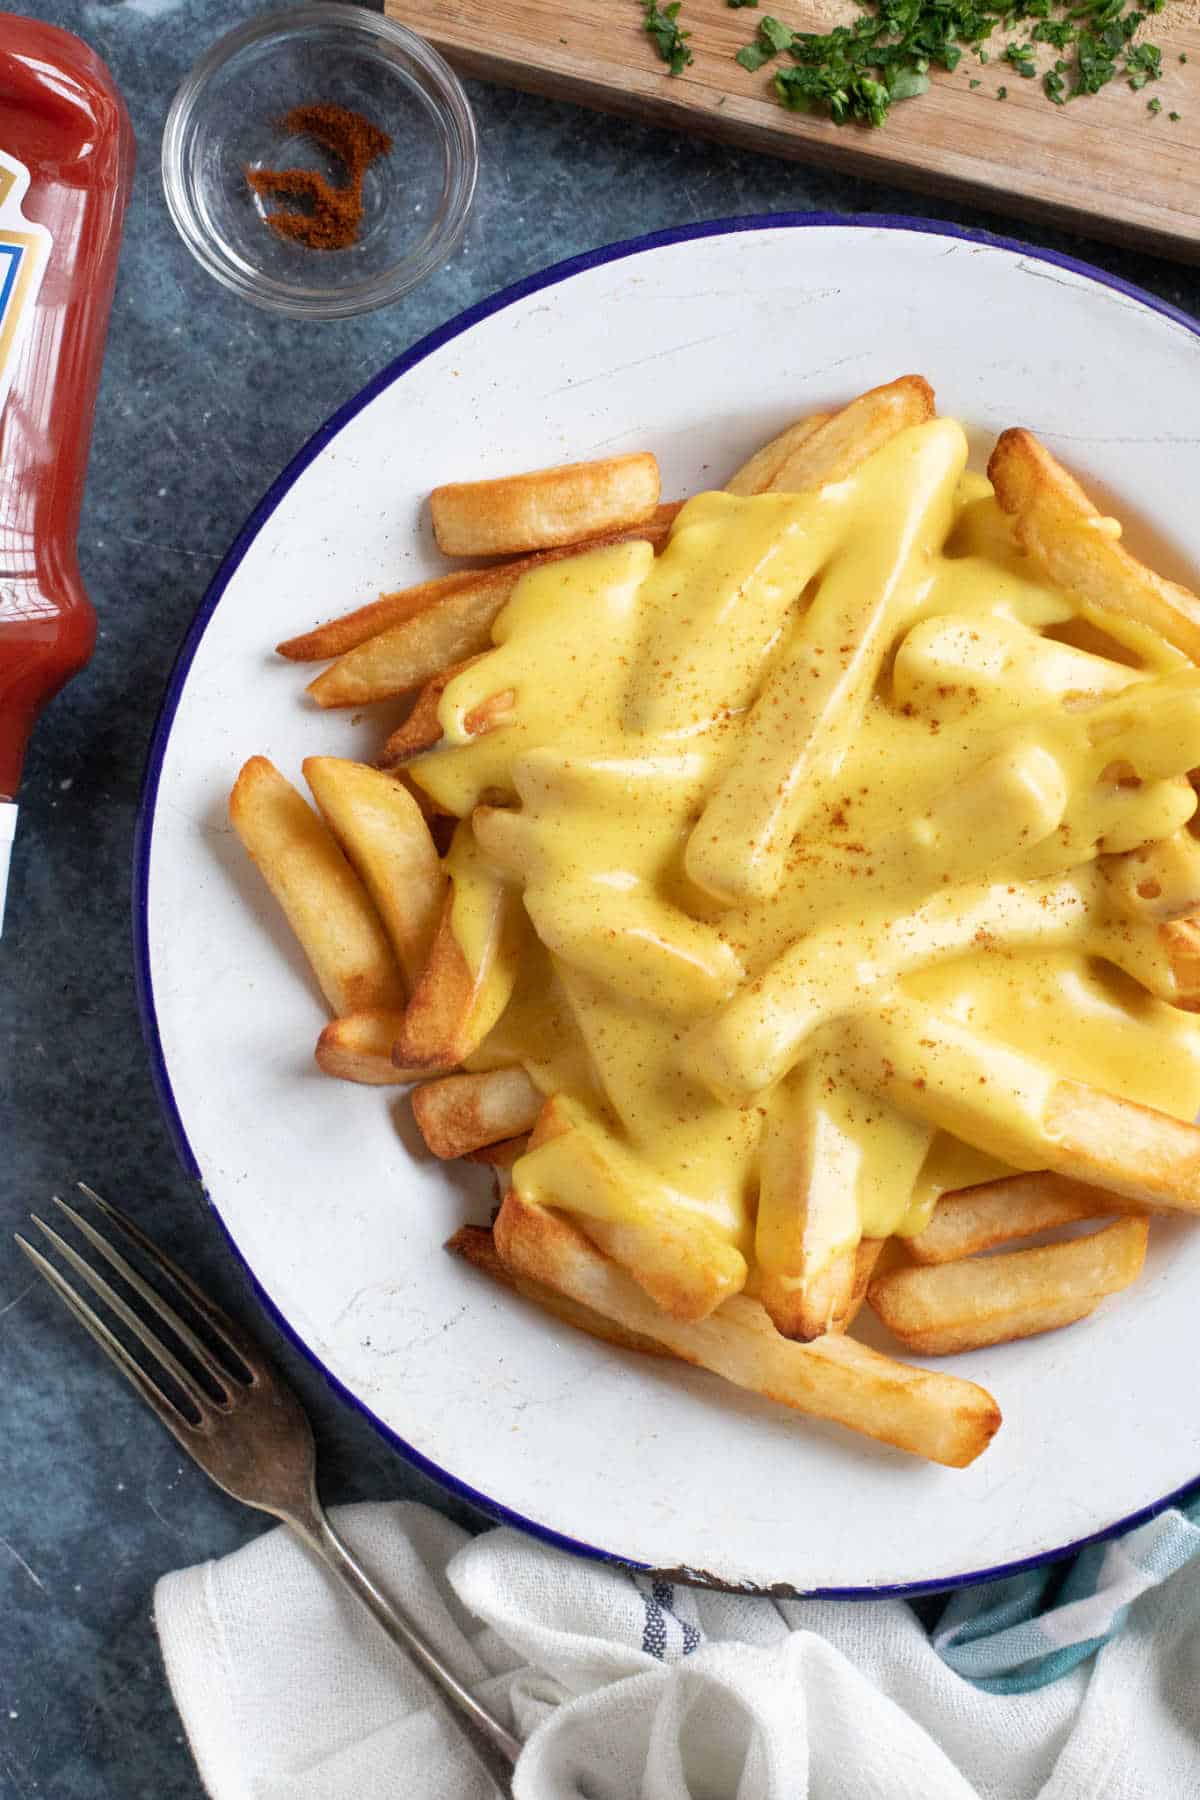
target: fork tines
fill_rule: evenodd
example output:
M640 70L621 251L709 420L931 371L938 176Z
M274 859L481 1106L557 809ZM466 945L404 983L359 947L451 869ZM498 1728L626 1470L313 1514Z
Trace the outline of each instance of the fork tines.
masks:
M219 1361L190 1324L83 1215L56 1195L53 1203L121 1280L165 1326L196 1366L188 1366L131 1306L118 1290L57 1231L34 1213L31 1220L70 1269L134 1337L173 1384L174 1394L164 1391L97 1310L40 1250L18 1233L17 1243L73 1314L118 1366L165 1424L176 1432L205 1432L230 1403L233 1390L253 1383L253 1348L248 1338L132 1220L80 1181L78 1188L137 1249L159 1274L185 1297L229 1356L228 1364Z

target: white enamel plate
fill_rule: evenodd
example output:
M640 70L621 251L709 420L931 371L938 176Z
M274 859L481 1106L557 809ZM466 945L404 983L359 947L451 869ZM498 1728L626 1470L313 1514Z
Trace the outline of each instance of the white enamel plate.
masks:
M1019 246L912 223L796 218L718 224L654 237L565 263L464 314L391 367L320 432L270 491L235 544L194 623L167 696L151 759L137 857L137 953L148 1042L180 1150L279 1319L339 1386L415 1460L491 1511L574 1549L731 1582L846 1593L967 1581L1048 1557L1165 1506L1200 1475L1200 1420L1193 1352L1200 1230L1157 1223L1144 1279L1070 1330L945 1362L994 1391L1006 1420L991 1448L966 1472L937 1469L728 1388L706 1375L609 1349L558 1325L447 1256L441 1245L457 1224L490 1216L487 1172L443 1167L426 1157L396 1096L326 1080L311 1062L324 1011L297 949L226 825L225 799L242 760L263 751L295 779L306 753L374 754L381 724L318 711L303 697L304 671L272 658L271 645L313 623L438 569L421 503L432 485L643 447L656 451L669 497L720 484L751 449L794 417L911 370L933 381L941 409L969 424L981 451L1005 425L1027 425L1135 522L1128 536L1169 575L1200 567L1200 346L1195 325L1151 299L1083 267Z

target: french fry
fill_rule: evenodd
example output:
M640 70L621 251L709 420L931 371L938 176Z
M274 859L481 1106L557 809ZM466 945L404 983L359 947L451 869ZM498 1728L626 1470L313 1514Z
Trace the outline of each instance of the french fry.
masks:
M474 591L500 577L508 578L512 586L524 572L546 561L579 554L597 545L586 542L534 555L501 568L461 570L387 595L276 646L277 654L295 661L327 661L341 656L369 640L452 597ZM666 502L657 506L649 520L634 535L644 535L657 545L664 542L682 502ZM601 542L614 541L610 533Z
M938 1200L926 1228L904 1241L910 1256L919 1264L930 1265L955 1261L1062 1225L1144 1210L1124 1197L1047 1171L1003 1177L974 1187L945 1192Z
M643 452L591 462L570 464L494 480L442 485L430 494L432 522L439 548L447 555L478 556L530 551L574 544L606 532L625 529L652 517L660 496L659 468L653 455Z
M571 883L559 878L553 889L553 905L547 906L535 882L525 889L525 907L541 940L562 961L657 1011L672 1014L711 1006L730 997L744 972L738 957L716 928L662 901L652 892L619 892L601 883Z
M1200 840L1186 827L1165 838L1118 855L1101 857L1099 865L1120 906L1131 915L1167 922L1185 918L1200 910Z
M1140 680L1138 672L1042 635L1017 619L964 613L934 615L921 620L903 637L892 663L892 695L895 706L944 715L949 711L968 712L985 700L995 717L1015 717L1028 709L1032 701L1077 706L1123 690Z
M1174 1004L1184 1011L1200 1011L1200 918L1186 918L1162 923L1158 929L1158 938L1166 952L1175 982Z
M235 831L281 907L308 960L333 1013L338 1016L368 1010L399 1010L404 1004L404 982L389 939L364 886L346 858L329 828L266 758L255 755L244 764L229 798L229 815Z
M442 738L442 728L438 714L442 695L449 684L457 675L472 665L476 658L469 658L443 670L428 681L421 689L408 716L386 741L378 761L381 768L393 769L437 744Z
M525 573L544 564L624 542L646 540L658 548L667 539L677 506L667 505L641 528L608 534L519 561L453 578L457 586L440 598L354 645L309 684L308 691L322 708L359 706L404 695L456 664L472 659L491 647L491 627Z
M510 933L516 897L498 886L486 951L480 966L473 970L453 933L453 893L447 895L426 966L416 982L393 1053L398 1067L436 1071L457 1066L476 1049L501 1014L516 980Z
M456 1074L419 1086L412 1095L413 1112L428 1148L439 1158L452 1159L530 1131L542 1107L542 1097L522 1068L499 1068L484 1072Z
M364 883L387 931L410 986L415 983L426 963L446 889L446 876L424 816L409 790L391 775L360 763L332 757L309 757L303 764L304 775L326 822Z
M928 382L919 375L907 375L863 393L839 411L821 421L817 428L801 437L774 472L765 488L773 492L807 492L831 482L844 480L901 431L934 418L936 410L935 396Z
M910 1350L927 1355L955 1354L1056 1329L1087 1316L1103 1298L1131 1284L1142 1270L1149 1221L1127 1217L1089 1236L994 1256L898 1270L878 1277L870 1285L868 1301L890 1331Z
M388 594L275 646L277 654L296 662L329 661L343 655L379 635L448 600L494 584L497 578L509 575L510 569L462 570Z
M1006 881L946 888L912 912L889 916L840 916L793 944L715 1017L703 1020L690 1049L694 1068L714 1091L739 1098L769 1086L803 1055L806 1044L821 1026L867 1004L875 993L888 991L903 974L969 952L982 942L993 948L1049 947L1077 939L1094 899L1095 883L1086 867L1059 880L1027 884Z
M481 571L472 587L465 588L348 651L310 683L308 691L321 708L361 706L408 693L450 666L472 659L490 647L492 624L511 596L519 578L506 569Z
M859 1242L856 1253L854 1275L848 1300L842 1313L831 1323L830 1331L843 1332L850 1328L866 1299L870 1283L889 1245L895 1244L897 1240L880 1237L864 1237Z
M628 1330L551 1288L522 1276L507 1267L497 1253L491 1230L466 1225L454 1233L444 1247L482 1273L541 1308L561 1321L602 1341L618 1347L661 1358L671 1356L672 1352L651 1338Z
M527 1152L529 1141L528 1136L522 1136L483 1146L466 1154L466 1160L506 1171L511 1170L517 1160Z
M1126 551L1083 489L1030 432L1019 428L1005 431L997 441L987 468L1001 508L1013 517L1016 540L1060 589L1083 607L1093 607L1130 618L1181 650L1192 662L1200 661L1200 599L1184 588L1157 576Z
M724 492L741 497L751 497L769 490L773 478L793 453L832 417L829 413L819 412L795 422L762 446L732 475L725 485Z
M729 1382L813 1416L830 1420L916 1455L954 1467L965 1467L985 1449L1001 1422L993 1397L972 1382L900 1364L843 1335L828 1335L806 1345L781 1338L760 1304L735 1294L707 1319L684 1322L664 1314L633 1280L570 1223L512 1191L506 1196L494 1226L494 1244L504 1264L517 1275L551 1288L630 1331L657 1341L684 1361L720 1374Z
M403 1013L377 1010L358 1013L334 1020L325 1026L318 1040L315 1056L318 1065L327 1075L361 1084L379 1086L401 1085L428 1077L429 1070L414 1071L398 1068L392 1060L392 1051L403 1022Z
M826 572L802 622L759 692L741 732L737 748L690 835L686 853L686 872L699 887L727 906L769 898L781 886L792 836L800 829L819 784L833 774L852 741L879 676L891 640L926 573L928 541L945 525L968 450L961 428L948 421L932 421L908 443L877 449L875 464L881 493L903 493L905 509L885 538L886 550L873 537L848 547ZM836 424L834 420L811 440L813 444Z
M1077 1081L1060 1079L1050 1067L1005 1045L984 1039L956 1019L894 993L878 1009L846 1020L837 1038L845 1075L911 1117L920 1118L1016 1168L1043 1168L1149 1206L1200 1213L1200 1128Z
M1045 1128L1056 1153L1053 1164L1060 1173L1113 1190L1126 1198L1170 1211L1200 1213L1200 1129L1154 1109L1129 1102L1077 1081L1058 1081L1044 1112Z
M703 1318L746 1281L747 1268L744 1258L703 1216L679 1207L670 1191L657 1189L634 1164L627 1168L618 1145L597 1128L577 1104L556 1095L546 1103L534 1129L528 1153L513 1169L513 1187L531 1203L552 1205L570 1211L585 1234L632 1275L661 1308L675 1318Z
M904 1192L912 1189L933 1133L893 1113L885 1120L886 1107L838 1080L835 1063L819 1051L777 1087L769 1100L762 1146L755 1244L759 1298L782 1335L807 1341L844 1326L852 1314L858 1272L862 1217L878 1184ZM863 1119L875 1113L873 1133L864 1132Z
M778 1165L784 1154L769 1125L756 1228L756 1253L759 1269L759 1297L778 1331L787 1338L809 1341L832 1329L835 1319L848 1314L853 1290L859 1222L854 1189L825 1181L813 1171L795 1170L786 1185ZM788 1257L781 1241L787 1234L793 1239Z

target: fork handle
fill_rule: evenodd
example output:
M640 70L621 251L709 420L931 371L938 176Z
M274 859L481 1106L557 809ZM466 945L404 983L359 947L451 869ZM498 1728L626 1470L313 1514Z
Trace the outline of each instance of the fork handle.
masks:
M335 1530L314 1495L309 1512L303 1515L288 1512L285 1522L363 1604L388 1638L416 1662L457 1712L474 1751L505 1796L511 1796L511 1771L523 1746L456 1677L422 1635L386 1597Z

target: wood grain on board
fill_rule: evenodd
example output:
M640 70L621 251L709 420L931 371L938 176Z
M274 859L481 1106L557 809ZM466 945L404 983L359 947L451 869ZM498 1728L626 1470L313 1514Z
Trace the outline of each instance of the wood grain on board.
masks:
M1040 80L1025 80L994 55L985 66L968 50L954 73L935 74L928 94L896 106L882 129L843 125L785 110L772 96L770 67L752 76L733 61L734 53L754 36L758 16L772 10L796 29L823 29L859 10L843 0L806 0L802 7L762 0L761 10L731 10L724 0L684 0L679 24L690 30L694 63L677 78L669 75L643 30L639 0L386 0L386 12L434 43L460 72L764 151L978 202L990 207L1200 262L1200 21L1197 0L1173 0L1144 27L1144 37L1163 46L1163 79L1136 93L1119 79L1099 94L1055 108L1042 93ZM1163 105L1155 116L1146 107L1153 96ZM1007 34L1024 42L1027 30Z

